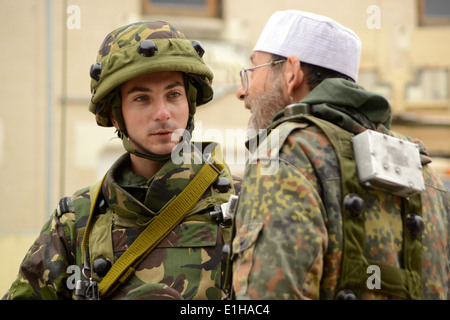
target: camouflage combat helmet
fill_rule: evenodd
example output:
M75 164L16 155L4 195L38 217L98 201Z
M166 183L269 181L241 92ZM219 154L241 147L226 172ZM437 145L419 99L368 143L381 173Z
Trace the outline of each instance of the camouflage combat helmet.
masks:
M185 83L188 100L190 117L186 129L191 133L193 129L193 116L197 107L210 101L214 95L211 85L213 76L212 72L204 63L202 58L204 50L199 42L186 40L184 35L171 25L162 21L149 21L135 23L121 27L108 34L101 46L95 63L90 67L91 85L91 100L88 110L95 114L98 125L108 127L114 126L107 112L111 110L120 127L118 134L123 141L124 147L128 152L154 160L167 160L171 155L153 155L143 154L135 150L130 144L121 112L121 101L119 91L119 86L128 81L145 74L163 71L181 71L185 76Z

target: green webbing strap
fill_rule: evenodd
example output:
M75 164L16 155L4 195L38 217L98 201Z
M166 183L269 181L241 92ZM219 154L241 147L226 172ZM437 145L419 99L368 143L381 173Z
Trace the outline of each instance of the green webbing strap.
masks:
M175 226L179 224L195 205L203 194L216 179L220 173L225 168L223 164L216 162L213 164L209 163L205 163L195 177L181 193L171 202L166 207L161 213L156 216L153 220L118 260L113 265L109 271L99 284L99 290L101 298L106 298L118 287L129 279L135 271L135 267L148 255L150 251L156 247L158 243L168 235ZM83 241L83 253L88 244L88 237L91 226L91 222L95 205L95 201L98 197L101 187L100 183L91 205L91 212Z
M363 215L355 218L350 216L342 205L343 215L344 246L340 280L338 289L351 289L359 297L362 292L369 290L367 286L367 269L371 264L380 267L380 289L372 289L381 293L394 296L403 299L422 299L421 269L422 259L422 250L421 239L414 239L405 231L403 246L404 269L382 264L365 257L365 221ZM341 166L342 196L353 193L365 198L366 190L359 184L355 162L353 158L352 140L353 134L342 129L327 121L308 115L301 116L317 125L326 135L336 151ZM403 199L403 207L402 218L404 225L407 213L414 213L421 216L421 196L418 194L408 199Z
M108 297L117 287L126 282L135 271L134 267L138 265L158 243L170 233L172 229L182 221L185 216L195 205L203 194L219 175L218 171L209 164L205 164L187 187L158 215L154 219L116 262L99 284L100 297L104 298ZM223 165L215 163L219 171L223 170Z
M103 182L106 176L106 173L105 175L101 180L90 186L90 198L91 196L90 212L88 220L86 226L83 239L82 246L82 256L81 258L82 264L85 264L85 254L86 250L89 246L89 235L92 228L92 222L94 218L94 214L95 206L97 202L98 198L101 193L101 190Z

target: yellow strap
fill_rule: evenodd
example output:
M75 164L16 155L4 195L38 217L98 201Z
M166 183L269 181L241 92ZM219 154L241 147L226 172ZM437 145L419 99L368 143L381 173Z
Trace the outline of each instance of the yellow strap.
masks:
M217 163L213 165L205 164L194 178L182 192L158 215L154 219L116 262L99 284L100 297L105 298L108 296L120 285L126 282L134 272L133 267L137 266L159 242L169 234L174 227L180 223L188 212L193 208L200 198L208 188L215 180L224 166L221 164Z

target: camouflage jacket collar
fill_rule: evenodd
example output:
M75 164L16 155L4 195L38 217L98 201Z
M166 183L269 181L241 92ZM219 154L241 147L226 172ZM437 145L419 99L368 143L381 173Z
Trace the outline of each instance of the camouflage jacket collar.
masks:
M104 180L102 187L102 194L104 199L110 208L120 217L134 222L139 225L146 225L154 217L173 199L186 187L195 175L201 169L203 162L197 158L202 156L200 152L191 152L191 161L187 161L177 164L170 160L149 180L135 174L131 170L130 155L127 153L121 156L111 167ZM198 150L191 144L191 151Z
M382 96L376 93L370 92L353 82L342 79L333 78L331 79L326 79L307 95L299 104L307 104L311 108L306 108L307 112L316 117L330 122L347 131L357 134L369 129L375 130L387 134L391 134L390 128L392 117L391 107L388 101ZM288 106L275 116L265 135L284 121L295 120L296 115L290 116L285 115L285 111ZM422 161L422 165L431 162L429 155L421 141L415 140L410 140L419 145ZM266 136L256 136L254 146ZM251 143L247 142L247 146Z
M392 118L392 113L390 104L382 95L367 91L355 83L342 79L333 78L331 79L326 79L307 95L300 103L304 103L311 106L309 113L317 117L330 122L346 130L356 134L367 129L372 129L385 132L389 130ZM269 129L276 127L279 123L286 121L285 112L286 108L276 114Z
M357 84L343 79L336 79L334 78L325 80L309 93L301 102L313 105L325 104L329 107L327 110L323 109L319 110L312 110L314 115L314 111L320 117L324 119L331 118L330 120L336 120L340 114L345 114L354 119L354 121L367 128L373 128L380 124L389 130L392 118L392 113L390 104L384 97L376 93L367 91Z
M309 113L314 116L330 122L352 133L357 134L367 129L371 129L386 133L389 131L392 118L392 113L390 104L383 96L366 90L357 84L343 79L333 78L325 80L310 92L300 103L308 104L310 107ZM275 115L271 124L263 134L250 137L245 146L253 153L254 147L258 146L260 141L264 140L268 133L282 122L291 120L295 121L296 115L290 116L284 115L287 107Z

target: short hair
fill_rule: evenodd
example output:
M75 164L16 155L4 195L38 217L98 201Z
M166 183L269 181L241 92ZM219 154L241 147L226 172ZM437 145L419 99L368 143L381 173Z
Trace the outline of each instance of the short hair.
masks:
M301 65L301 70L302 68L306 75L306 81L311 91L324 80L328 78L340 78L354 82L356 81L350 77L343 74L339 72L326 68L311 64L300 61ZM271 62L283 60L287 60L287 58L282 56L272 54ZM273 66L274 69L281 70L281 63Z

